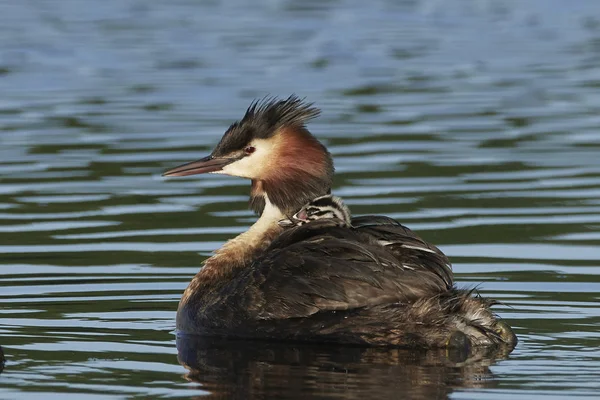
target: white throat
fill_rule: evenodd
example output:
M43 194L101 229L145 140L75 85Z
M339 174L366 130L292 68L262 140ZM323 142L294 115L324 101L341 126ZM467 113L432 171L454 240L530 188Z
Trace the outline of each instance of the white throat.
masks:
M281 231L278 221L284 218L284 214L275 206L269 200L265 193L265 207L260 217L247 231L228 241L207 260L207 264L226 258L230 263L239 265L243 264L258 251L267 247L270 243Z
M259 236L267 230L274 226L278 226L278 221L286 216L281 212L281 210L272 204L269 199L266 193L264 194L265 206L261 215L257 221L252 225L246 233L251 233L251 231L253 235Z

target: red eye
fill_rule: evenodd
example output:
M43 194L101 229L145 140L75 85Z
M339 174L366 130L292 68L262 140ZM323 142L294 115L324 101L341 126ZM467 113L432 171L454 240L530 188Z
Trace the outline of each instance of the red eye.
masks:
M247 146L244 150L245 153L247 154L251 154L256 150L255 147L251 146Z

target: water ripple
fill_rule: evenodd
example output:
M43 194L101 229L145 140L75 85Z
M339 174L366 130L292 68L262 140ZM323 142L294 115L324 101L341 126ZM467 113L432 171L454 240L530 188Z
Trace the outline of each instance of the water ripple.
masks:
M193 396L301 398L396 398L399 392L413 398L597 398L600 267L599 47L599 2L590 0L568 3L546 0L477 2L449 1L302 2L145 2L108 0L91 4L61 0L50 3L6 2L0 40L0 343L7 358L0 391L1 398L28 399L33 391L45 398L77 399L187 397ZM271 94L285 96L293 92L317 103L324 113L308 127L329 147L337 165L333 193L344 197L354 214L389 214L449 254L460 287L472 287L502 303L495 310L513 326L521 342L508 360L494 364L490 358L457 366L415 355L406 358L392 351L366 357L349 348L339 354L293 348L260 352L257 346L207 356L202 375L187 371L175 361L174 314L182 292L207 255L256 219L247 208L248 181L218 176L165 179L159 175L167 168L205 156L252 99Z

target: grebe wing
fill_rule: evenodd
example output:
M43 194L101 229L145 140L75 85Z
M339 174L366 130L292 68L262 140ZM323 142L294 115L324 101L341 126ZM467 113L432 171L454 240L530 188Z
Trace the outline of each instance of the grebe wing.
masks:
M443 278L449 289L453 284L453 274L451 264L446 255L437 247L425 241L414 232L393 219L385 216L371 215L352 218L352 225L356 231L363 233L373 238L388 251L395 255L404 265L411 266L415 268L428 270Z
M262 258L257 259L248 271L245 298L238 300L249 305L246 309L258 319L271 319L304 317L323 311L347 310L389 303L408 301L445 292L451 285L443 274L438 273L440 268L431 268L418 265L421 250L409 247L399 251L390 251L387 246L379 244L377 238L356 229L334 226L327 220L318 220L305 225L287 230L273 243Z

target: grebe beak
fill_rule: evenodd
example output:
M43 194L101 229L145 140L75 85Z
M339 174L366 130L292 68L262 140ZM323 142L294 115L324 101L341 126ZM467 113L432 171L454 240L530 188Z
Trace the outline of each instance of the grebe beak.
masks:
M221 171L223 167L240 159L239 157L228 158L208 156L199 160L187 163L168 170L163 173L163 176L168 177L184 176L214 172Z

